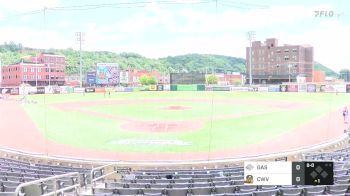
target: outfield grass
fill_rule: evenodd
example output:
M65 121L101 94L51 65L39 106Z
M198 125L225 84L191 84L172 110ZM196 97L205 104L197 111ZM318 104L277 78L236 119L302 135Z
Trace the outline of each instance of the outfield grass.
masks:
M30 96L30 99L36 100L39 104L23 104L24 107L33 120L48 139L53 141L71 146L108 151L135 152L205 152L209 150L225 149L245 146L272 139L290 131L308 121L316 118L345 105L350 97L344 94L288 93L209 92L137 92L135 93L112 93L111 98L98 93L91 94L41 95ZM125 121L118 119L110 119L91 115L75 111L64 111L53 106L54 103L61 103L106 100L128 100L132 102L136 100L152 100L155 99L169 100L169 102L159 102L117 105L105 105L84 107L85 110L129 118L137 120L157 120L161 121L172 120L201 120L206 119L206 123L199 130L188 132L156 133L123 130L121 126ZM192 145L181 146L171 145L160 146L156 145L123 145L113 143L123 139L146 140L179 140L192 143ZM287 101L291 103L306 103L307 107L285 111L277 111L265 105L254 104L258 100ZM224 104L217 101L224 100L250 100L252 104ZM185 106L193 108L188 110L175 111L163 110L162 108L175 105ZM196 101L191 102L185 101L174 101L178 99L210 99L215 103ZM251 113L252 114L230 119L219 119L217 117ZM259 111L264 114L254 114Z

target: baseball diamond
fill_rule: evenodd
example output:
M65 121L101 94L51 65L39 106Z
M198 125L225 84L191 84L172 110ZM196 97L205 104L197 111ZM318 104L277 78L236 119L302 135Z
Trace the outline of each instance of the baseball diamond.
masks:
M9 100L0 102L4 116L1 120L2 127L0 140L3 147L18 149L31 152L44 153L55 156L117 160L190 160L228 158L280 152L320 143L335 138L343 133L344 125L342 121L341 108L347 104L348 94L320 93L288 93L201 91L194 92L182 91L140 92L126 93L114 92L107 97L102 93L29 95L30 103L21 103ZM17 122L18 117L22 118L21 122Z

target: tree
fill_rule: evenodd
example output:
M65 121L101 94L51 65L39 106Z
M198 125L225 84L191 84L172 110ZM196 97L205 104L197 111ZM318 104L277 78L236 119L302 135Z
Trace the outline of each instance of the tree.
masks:
M156 85L157 83L157 78L153 76L149 77L148 76L147 83L149 85Z
M348 69L342 69L341 71L340 69L339 76L342 80L343 78L345 82L350 82L350 70Z
M207 83L210 84L217 84L218 82L218 78L214 75L209 75L207 78Z
M143 85L147 85L148 83L148 76L146 75L142 75L140 78L140 84Z

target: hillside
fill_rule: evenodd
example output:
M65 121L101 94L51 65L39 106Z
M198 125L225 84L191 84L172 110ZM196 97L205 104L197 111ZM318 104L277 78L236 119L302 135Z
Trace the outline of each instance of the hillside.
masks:
M224 72L238 72L245 73L245 59L241 58L220 55L202 54L190 54L175 56L171 56L157 59L147 58L135 53L116 53L105 51L82 51L83 68L83 72L94 71L96 63L105 62L118 63L122 69L133 68L151 70L157 70L163 73L178 72L193 72L212 73L213 71L217 73ZM35 56L45 51L41 49L24 48L21 44L16 44L11 42L0 45L0 56L3 65L7 65L17 63L31 56ZM66 72L69 75L79 74L79 52L70 48L68 49L49 49L44 52L65 55L67 63ZM334 76L338 74L326 67L319 63L315 62L315 70L321 70L325 71L327 76Z

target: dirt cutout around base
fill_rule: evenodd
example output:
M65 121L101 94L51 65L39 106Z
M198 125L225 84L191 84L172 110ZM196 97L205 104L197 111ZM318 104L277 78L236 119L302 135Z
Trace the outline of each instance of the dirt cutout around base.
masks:
M175 105L173 106L169 106L161 108L161 109L166 110L175 110L173 111L182 110L187 110L192 109L192 107L186 106Z

